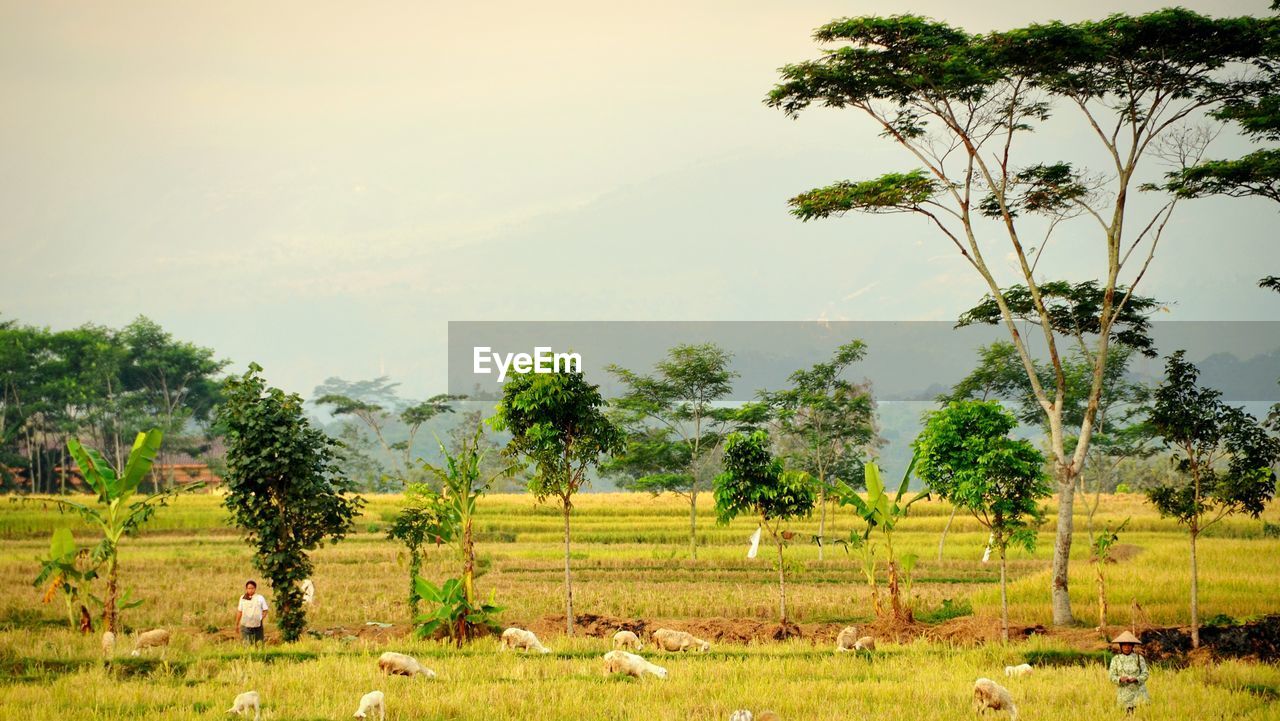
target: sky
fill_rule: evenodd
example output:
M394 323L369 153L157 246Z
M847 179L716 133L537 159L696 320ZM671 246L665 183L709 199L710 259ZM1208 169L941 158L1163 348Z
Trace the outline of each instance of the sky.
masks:
M910 158L850 111L812 111L793 120L761 103L783 64L816 56L811 29L835 17L916 12L976 31L1157 9L1161 2L760 2L733 0L630 3L571 2L197 3L193 2L37 3L1 0L0 16L0 316L60 329L88 322L118 326L146 314L181 338L212 347L239 368L256 360L271 383L307 396L324 378L393 376L411 396L443 391L449 320L950 320L981 297L982 283L925 221L901 216L858 217L804 224L787 215L786 199L815 185L915 167ZM1166 320L1276 319L1280 299L1255 287L1258 276L1280 272L1276 206L1262 200L1204 200L1182 206L1141 289L1171 303ZM1102 246L1081 226L1069 228L1052 266L1074 281L1099 276ZM1080 126L1063 121L1038 132L1036 151L1054 159L1088 144ZM1266 13L1261 1L1181 3L1215 15ZM1213 148L1224 156L1247 146L1228 132Z

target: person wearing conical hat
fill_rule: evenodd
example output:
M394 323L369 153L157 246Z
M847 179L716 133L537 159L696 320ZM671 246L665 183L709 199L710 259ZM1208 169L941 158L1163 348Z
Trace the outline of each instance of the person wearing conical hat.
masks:
M1127 714L1132 714L1138 705L1151 701L1146 685L1149 674L1147 664L1144 658L1136 652L1136 647L1142 644L1141 640L1132 633L1125 630L1111 642L1119 646L1119 652L1112 657L1109 668L1109 677L1111 682L1117 685L1117 704L1126 709Z

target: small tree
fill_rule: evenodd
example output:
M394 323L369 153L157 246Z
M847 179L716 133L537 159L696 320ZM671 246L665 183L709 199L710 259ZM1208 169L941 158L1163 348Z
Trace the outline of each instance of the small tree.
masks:
M643 376L615 365L608 369L629 388L615 403L621 423L628 433L627 451L610 462L611 470L633 473L633 488L654 493L670 492L685 496L690 502L690 550L692 558L697 559L697 500L705 458L717 448L734 417L733 409L714 408L712 404L728 395L738 374L729 369L730 354L714 344L678 345L669 350L665 359L657 364L654 376Z
M236 524L255 547L253 565L269 579L275 592L281 632L285 641L296 641L306 626L300 582L313 574L309 553L327 539L336 544L351 530L364 499L349 496L351 485L336 472L337 442L309 423L300 397L266 385L255 362L243 376L228 379L224 385L224 402L217 411L217 420L225 431L227 441L226 504Z
M1096 577L1098 592L1098 628L1103 630L1107 625L1108 604L1106 588L1105 565L1112 561L1112 550L1119 539L1119 532L1128 524L1128 518L1113 530L1109 525L1102 533L1093 535L1090 547L1090 562L1095 565Z
M405 504L387 529L387 539L397 540L404 544L409 556L409 584L408 601L412 618L418 616L420 596L416 580L421 574L423 548L430 543L440 544L444 542L446 520L442 517L444 512L439 496L426 484L410 483L405 488Z
M1010 438L1008 434L1017 426L1017 419L996 402L954 401L942 409L926 414L924 428L913 444L918 455L917 473L928 485L930 490L949 502L970 512L991 534L991 545L999 552L1002 638L1009 641L1007 585L1007 549L1011 545L1033 548L1036 533L1027 521L1038 521L1043 517L1036 500L1051 495L1043 454L1028 441Z
M816 364L810 369L791 373L789 390L765 394L766 401L778 409L779 424L782 432L795 440L796 451L788 454L798 468L809 473L816 482L820 512L817 542L819 560L823 560L828 500L837 492L837 485L857 484L853 476L861 471L865 450L875 440L874 401L867 388L853 383L841 377L849 366L865 357L866 347L862 341L856 340L839 347L830 362Z
M785 471L782 462L771 454L769 435L761 430L750 434L733 433L726 439L724 457L724 472L717 477L714 494L719 523L725 524L744 512L756 516L775 542L777 549L780 622L784 627L788 622L786 603L783 522L810 515L815 505L816 495L813 485L805 472Z
M121 603L118 576L119 544L124 536L135 532L177 493L196 489L197 485L163 491L134 501L141 482L150 472L159 449L163 434L157 429L137 434L123 473L119 474L98 451L82 445L75 439L68 439L68 449L86 481L97 494L97 507L62 499L39 499L79 513L84 520L101 531L102 538L90 553L90 563L93 568L105 567L102 573L106 587L101 601L104 627L116 633L120 632L119 612Z
M55 530L51 538L49 558L41 560L42 566L32 585L44 588L43 603L50 603L56 595L62 595L69 624L73 628L77 628L76 611L83 608L88 594L87 585L97 577L97 565L91 562L91 549L78 547L69 528L63 527ZM93 629L81 629L86 632Z
M621 450L624 439L623 432L607 418L603 411L604 402L597 386L587 382L582 372L535 373L529 372L510 375L504 385L502 399L492 423L496 430L508 431L513 435L504 452L511 458L522 458L534 466L534 474L528 486L539 502L554 496L563 513L566 634L572 636L574 623L570 558L570 517L573 497L587 480L586 473L603 455Z
M1198 369L1185 359L1185 351L1177 351L1167 359L1165 380L1155 392L1150 418L1156 433L1173 452L1174 478L1146 492L1149 500L1163 516L1171 517L1187 527L1190 542L1191 590L1190 607L1192 646L1199 647L1197 538L1207 529L1231 514L1246 513L1257 518L1275 493L1276 477L1272 467L1280 457L1280 445L1252 415L1223 402L1219 390L1198 386Z

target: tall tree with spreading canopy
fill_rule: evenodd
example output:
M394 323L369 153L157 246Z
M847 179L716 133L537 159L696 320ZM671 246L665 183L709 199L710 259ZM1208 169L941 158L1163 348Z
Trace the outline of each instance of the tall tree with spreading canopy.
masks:
M1162 515L1174 518L1189 529L1191 582L1190 605L1192 646L1199 647L1199 616L1197 540L1201 534L1227 516L1241 512L1257 518L1275 493L1276 477L1273 467L1280 459L1280 441L1270 436L1262 423L1244 411L1221 400L1221 391L1198 385L1198 369L1185 358L1185 351L1177 351L1167 359L1165 380L1155 392L1149 419L1157 435L1173 453L1174 478L1148 491L1148 499Z
M754 515L776 544L778 569L780 622L785 628L788 623L786 603L785 568L783 522L811 515L816 499L813 485L805 472L784 470L782 461L772 454L768 433L759 429L751 433L733 433L726 439L723 459L724 471L717 477L714 491L718 521L725 524L742 514Z
M253 565L271 581L283 640L297 641L306 625L301 582L312 575L313 566L308 554L327 540L336 544L352 529L364 499L350 495L350 483L337 472L336 459L337 442L312 425L304 412L301 397L267 386L258 364L251 363L246 374L228 379L223 386L224 399L215 414L227 440L225 505L254 548Z
M627 431L627 449L611 461L606 471L632 475L631 488L653 493L672 492L689 499L690 551L692 558L697 559L697 497L703 485L707 459L720 445L735 416L734 409L712 405L728 395L738 374L730 369L731 354L712 343L694 345L684 344L672 347L651 375L642 375L615 365L608 368L628 389L615 403L618 423Z
M604 413L604 401L597 386L586 381L583 373L566 371L553 373L517 372L507 378L503 386L503 395L492 423L496 430L510 432L512 436L504 451L508 456L531 464L534 472L528 487L539 501L554 497L562 510L563 522L566 635L573 636L574 620L571 566L571 546L570 517L573 497L588 480L586 472L599 463L601 457L622 450L625 435Z
M1010 438L1009 434L1017 425L1016 418L995 401L953 401L942 409L927 413L922 431L913 444L918 454L917 473L932 493L971 513L976 520L990 531L992 547L998 551L1000 564L1001 626L1003 640L1009 641L1007 582L1007 550L1010 545L1018 545L1031 549L1035 540L1035 528L1028 522L1040 520L1041 513L1036 502L1052 493L1044 470L1045 456L1028 441Z
M1076 478L1083 469L1104 384L1107 358L1137 297L1134 291L1148 270L1180 197L1171 194L1148 213L1132 200L1150 166L1181 167L1196 162L1213 133L1197 130L1204 113L1223 107L1243 92L1233 66L1272 56L1277 27L1275 18L1211 18L1178 7L1137 16L1118 14L1096 21L1039 24L980 35L917 16L847 18L819 27L814 38L832 46L818 59L785 66L766 102L793 117L815 104L859 111L908 152L917 167L862 181L843 181L800 194L791 200L792 212L803 221L852 213L911 213L928 221L974 272L1011 337L1047 425L1059 503L1051 580L1054 623L1072 623L1068 578ZM1100 251L1098 301L1087 317L1092 380L1073 446L1063 417L1068 391L1057 324L1045 286L1044 252L1065 223L1087 223ZM1050 116L1081 126L1107 160L1101 169L1091 171L1070 161L1042 159L1026 140ZM1020 295L1039 324L1053 376L1046 385L1034 366L1032 349L1019 326L1012 295ZM1016 267L1012 285L999 273L1007 255Z
M860 485L866 453L876 438L874 415L875 403L868 388L850 381L843 377L848 368L866 356L866 345L859 339L838 347L831 360L795 372L789 377L790 387L781 391L763 394L766 402L776 409L778 426L784 437L794 441L784 446L793 467L808 473L815 480L819 507L818 558L823 560L828 502L844 487Z

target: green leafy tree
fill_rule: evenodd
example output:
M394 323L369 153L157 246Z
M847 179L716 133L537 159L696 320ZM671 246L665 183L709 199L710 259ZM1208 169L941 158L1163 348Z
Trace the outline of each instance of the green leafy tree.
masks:
M839 182L792 197L792 213L804 220L860 213L909 213L926 219L967 264L990 297L1016 349L1045 420L1059 500L1051 580L1054 623L1072 623L1068 584L1076 478L1083 469L1104 382L1107 357L1180 199L1171 194L1150 214L1130 201L1153 166L1169 158L1195 162L1213 133L1194 130L1204 115L1240 96L1234 66L1272 57L1276 23L1273 18L1211 18L1178 7L1137 16L1118 14L1096 21L1046 23L979 35L917 16L846 18L818 27L814 38L828 46L820 58L785 66L766 102L794 117L814 104L857 111L871 120L885 138L903 148L917 167L868 180ZM1051 301L1043 291L1044 251L1065 227L1081 223L1095 239L1105 263L1096 270L1100 303L1091 314L1089 343L1093 372L1082 420L1070 445L1063 415L1068 389ZM1071 154L1105 159L1098 171L1067 160L1047 161L1029 140L1037 126L1052 118L1060 125L1074 122L1094 144L1071 146ZM1014 262L1015 283L1024 286L1053 374L1051 384L1043 383L1009 297L1014 286L1001 277L1006 255Z
M96 506L58 498L41 500L75 512L102 533L102 538L90 553L91 563L96 570L100 567L105 586L102 602L104 628L120 633L119 545L124 537L136 532L176 493L173 489L145 496L138 496L139 485L150 471L161 444L163 433L157 428L137 435L123 472L119 474L97 450L83 445L76 439L68 440L68 449L86 482L97 493Z
M1257 518L1275 493L1276 477L1273 466L1280 458L1280 445L1253 416L1223 401L1219 390L1198 385L1198 369L1185 358L1185 351L1177 351L1167 358L1164 382L1156 389L1149 419L1157 435L1173 453L1174 478L1146 492L1151 503L1164 516L1173 518L1188 528L1190 544L1191 585L1191 634L1193 647L1199 647L1199 628L1197 539L1203 532L1227 516L1241 512Z
M992 547L998 551L1000 563L1002 638L1009 641L1007 586L1007 550L1010 545L1033 548L1036 533L1032 524L1042 517L1036 502L1052 493L1044 470L1045 458L1029 441L1008 437L1018 424L1016 418L994 401L953 401L942 409L926 414L923 429L913 444L918 455L917 473L928 485L929 490L945 500L970 512L990 533Z
M788 623L786 599L784 543L783 524L787 521L811 515L816 501L814 486L804 472L784 470L782 461L772 454L768 433L759 430L748 434L734 432L726 439L723 458L724 470L716 479L714 492L718 521L723 525L743 514L754 515L776 544L778 570L780 623L785 627Z
M224 401L217 411L217 419L227 438L226 503L234 521L255 549L253 565L271 581L283 639L291 642L300 637L306 622L300 583L312 575L313 566L308 554L327 539L336 544L352 529L364 499L350 495L351 485L336 472L336 442L311 424L304 412L302 398L267 386L258 364L252 362L246 374L226 380L223 390Z
M789 378L790 389L764 395L765 400L776 409L779 428L784 438L794 441L782 446L790 451L785 454L793 467L806 472L815 480L820 512L817 542L819 561L824 558L827 504L840 487L863 485L861 479L866 452L876 439L874 416L875 404L868 388L843 378L848 368L865 357L866 347L862 341L856 340L838 347L831 361L815 364L811 369L795 371Z
M504 451L509 457L522 460L532 465L534 473L529 483L530 490L540 502L553 497L560 507L563 518L566 633L572 637L574 624L570 543L570 517L573 497L588 480L587 471L599 463L602 456L623 450L624 434L604 413L604 401L596 385L588 383L581 372L529 373L509 375L503 386L503 395L492 423L495 430L511 432L511 438Z
M738 374L730 370L731 354L712 343L697 345L682 344L669 349L666 358L658 363L653 375L641 375L615 365L608 368L627 388L627 392L614 402L620 423L629 435L626 451L613 459L605 471L632 473L631 487L656 494L670 492L684 496L690 503L690 554L697 559L697 499L709 455L715 452L734 419L734 409L717 408L712 405L728 395Z

